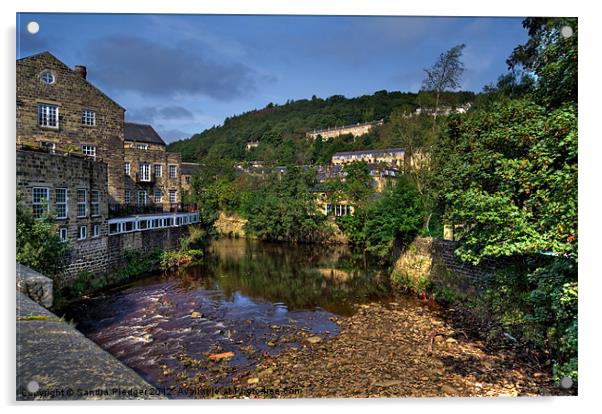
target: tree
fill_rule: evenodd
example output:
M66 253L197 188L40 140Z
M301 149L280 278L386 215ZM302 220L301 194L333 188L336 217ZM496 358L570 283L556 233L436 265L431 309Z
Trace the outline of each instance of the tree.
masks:
M434 93L435 97L434 101L435 111L434 115L435 119L439 110L440 101L442 93L448 90L454 90L459 88L461 77L464 71L464 66L460 59L465 45L461 44L454 47L446 52L441 54L439 58L431 68L425 69L426 77L423 81L423 90L429 92Z
M546 106L557 107L566 102L577 102L577 83L578 27L576 18L538 18L526 18L522 25L528 30L529 40L524 44L516 47L507 61L508 67L512 69L523 68L536 76L536 100Z
M62 272L66 266L67 255L70 248L69 243L62 241L59 236L53 219L50 215L46 215L40 218L34 218L30 210L25 207L22 203L19 195L17 195L16 224L16 261L35 270L47 276L52 277L56 276Z
M372 185L373 180L370 174L370 170L366 162L360 161L354 161L344 166L343 172L346 173L344 187L344 192L350 201L357 206L362 206L367 202L370 196L374 193L374 189Z

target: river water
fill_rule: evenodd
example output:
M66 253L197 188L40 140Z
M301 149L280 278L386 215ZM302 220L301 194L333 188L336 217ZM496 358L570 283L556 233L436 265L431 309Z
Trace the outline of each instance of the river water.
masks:
M231 385L240 376L252 370L260 359L273 357L288 348L302 346L304 338L315 336L326 338L337 335L339 328L336 320L352 314L358 303L387 298L390 289L386 270L367 264L364 257L346 246L319 246L275 244L242 239L221 239L211 243L201 264L173 274L166 275L158 273L116 289L108 290L74 304L64 311L66 318L74 321L81 332L140 374L150 383L175 393L176 389L191 382L217 387ZM227 360L210 362L209 355L232 352L233 356Z

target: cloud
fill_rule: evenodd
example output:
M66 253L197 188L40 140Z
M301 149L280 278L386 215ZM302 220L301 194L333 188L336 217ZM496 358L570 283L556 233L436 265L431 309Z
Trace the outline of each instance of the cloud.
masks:
M161 107L149 106L144 106L139 108L135 108L126 112L126 115L129 121L133 121L147 123L152 123L156 121L182 120L187 120L194 119L194 114L184 107L176 105L172 105L170 106Z
M171 129L167 130L159 130L158 133L164 140L168 143L178 140L188 138L193 135L193 134L176 129Z
M159 110L162 118L167 120L172 119L193 119L194 117L193 113L187 109L180 106L174 105L172 106L167 106Z
M145 96L162 97L174 97L180 95L204 95L220 101L230 101L256 88L257 77L254 70L241 62L216 62L205 57L201 49L188 47L168 46L136 36L128 35L110 35L96 40L90 45L88 61L91 69L89 76L92 80L101 83L113 91L133 91Z

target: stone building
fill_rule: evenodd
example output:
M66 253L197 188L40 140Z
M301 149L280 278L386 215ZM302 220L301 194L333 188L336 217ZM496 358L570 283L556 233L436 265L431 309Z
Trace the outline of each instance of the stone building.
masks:
M384 120L381 120L364 123L360 123L338 127L329 128L316 130L307 133L306 136L315 140L319 135L324 139L329 139L337 137L343 135L351 134L355 137L363 135L368 133L374 126L379 125L383 125Z
M64 152L84 155L90 159L106 163L107 171L109 203L123 203L124 185L123 164L124 108L87 81L87 70L83 65L71 69L47 51L16 61L16 98L17 144L23 147L43 148L51 152Z
M331 163L335 165L342 165L350 163L354 161L362 161L371 164L383 164L391 167L402 168L404 163L405 155L404 149L400 148L388 148L390 149L376 150L353 151L339 152L335 153L332 158Z
M181 170L181 187L183 193L189 192L191 188L191 181L193 176L197 174L200 170L201 166L197 163L182 162L180 170Z
M199 213L190 206L183 207L180 203L182 190L181 154L166 152L166 145L150 125L124 123L125 109L87 81L87 70L83 65L70 68L46 51L17 61L16 117L17 125L17 191L21 196L21 202L37 216L52 214L55 218L58 234L64 240L71 242L71 250L66 271L57 280L57 287L88 274L103 274L124 264L126 250L148 251L155 248L170 249L177 247L180 238L186 235L186 226L200 221ZM148 211L141 209L130 211L129 205L153 208Z
M124 130L124 156L122 169L125 179L125 187L123 207L133 212L176 211L181 200L181 154L167 152L165 142L150 125L126 122Z
M59 234L62 239L82 241L105 236L107 232L106 219L108 214L107 171L106 163L92 160L79 154L61 154L32 149L18 149L16 155L17 167L17 189L24 204L30 207L36 218L49 213L55 216Z

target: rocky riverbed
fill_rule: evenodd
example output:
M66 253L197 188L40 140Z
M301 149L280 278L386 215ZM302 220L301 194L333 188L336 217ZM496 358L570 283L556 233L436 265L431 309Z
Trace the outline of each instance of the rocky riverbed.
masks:
M447 396L529 396L570 394L558 387L547 373L519 360L514 349L499 349L489 353L484 342L468 337L463 330L454 330L446 323L441 311L425 306L409 305L407 297L400 300L386 304L376 303L361 305L352 317L338 319L342 334L329 340L320 340L313 337L302 339L303 347L289 350L274 358L264 358L253 372L238 379L238 395L262 398L275 396L291 398L298 397L424 397Z

